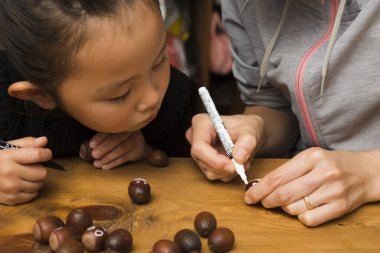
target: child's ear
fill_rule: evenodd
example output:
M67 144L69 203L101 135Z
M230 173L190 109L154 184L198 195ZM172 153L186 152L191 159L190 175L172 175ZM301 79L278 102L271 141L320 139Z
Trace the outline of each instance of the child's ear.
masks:
M40 107L46 110L50 110L56 108L57 104L55 100L49 93L37 86L27 81L19 81L21 82L12 83L8 89L8 94L13 97L23 100L30 101L35 103Z

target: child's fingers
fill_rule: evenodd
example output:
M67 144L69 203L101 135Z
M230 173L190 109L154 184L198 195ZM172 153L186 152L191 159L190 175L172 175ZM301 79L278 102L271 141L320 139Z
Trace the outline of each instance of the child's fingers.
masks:
M134 160L134 155L129 152L130 153L125 153L119 157L115 159L107 164L103 165L102 168L104 170L109 170L121 165L129 161L137 160L135 158Z
M103 141L109 134L100 132L99 132L98 133L94 135L91 139L89 143L89 146L93 149Z
M28 193L24 192L20 192L16 194L1 194L0 192L0 203L2 203L6 205L10 205L11 206L23 203L28 202L37 197L38 196L38 192Z
M30 193L38 192L43 186L45 184L42 182L31 182L23 180L20 183L20 190L21 192Z
M125 141L102 157L100 160L96 160L94 163L95 167L102 167L102 165L105 165L127 153L131 151L135 146L134 144L130 145L132 144L127 140Z
M14 149L2 150L3 154L1 155L7 156L11 159L17 163L22 164L30 164L42 162L50 160L52 157L52 153L50 149L42 148L22 148L18 149Z
M115 134L109 135L105 138L104 138L102 142L96 146L96 147L92 152L92 154L93 158L97 159L101 158L106 154L117 147L119 144L124 142L130 138L132 133L121 133L119 134Z
M36 147L34 148L43 147L47 145L48 139L45 137L40 137L36 138L32 137L27 137L23 138L10 141L8 142L10 143L17 146L22 147Z
M20 169L20 178L27 181L34 182L40 182L44 180L47 176L47 169L44 167L40 165L30 165L26 166L22 166Z

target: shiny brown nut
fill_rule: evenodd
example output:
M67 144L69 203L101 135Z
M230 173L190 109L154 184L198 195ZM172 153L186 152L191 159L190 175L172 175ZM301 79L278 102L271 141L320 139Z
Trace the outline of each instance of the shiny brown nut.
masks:
M154 244L154 245L152 249L153 252L158 253L181 253L181 251L178 245L172 241L171 240L163 239L158 241Z
M198 234L202 237L208 237L211 233L217 226L217 221L215 217L211 212L204 211L199 213L198 213L194 220L194 227Z
M80 232L74 227L62 227L57 229L52 232L49 238L49 245L52 250L55 251L66 241L73 239L79 240L80 238Z
M81 243L77 240L70 240L66 241L59 247L55 253L84 253L84 249Z
M59 218L54 216L47 216L41 218L37 220L33 227L33 236L34 238L37 242L47 244L49 241L50 234L56 229L64 226L64 222Z
M200 237L193 231L189 229L182 229L175 234L173 242L174 241L180 248L182 253L187 253L195 250L196 251L200 251L201 249L201 244Z
M133 202L137 204L143 204L149 202L149 201L151 197L151 188L149 183L144 179L139 178L131 181L128 187L128 193Z
M158 167L164 167L168 166L169 162L169 158L163 151L156 149L149 154L148 158L148 162L151 166Z
M84 232L81 239L82 244L86 250L92 252L96 252L100 251L104 249L106 238L107 240L108 232L103 227L97 226L92 226L88 228L84 231Z
M89 142L89 140L88 140L84 142L83 142L80 147L80 150L79 154L82 159L89 161L93 161L95 159L92 156L92 151L94 150L90 147Z
M88 228L92 226L93 225L93 221L90 215L83 209L78 208L80 209L75 209L70 212L67 217L66 222L66 226L69 226L76 227L80 233L81 234Z
M208 244L210 251L218 253L225 252L229 251L233 247L235 240L235 238L233 232L229 229L224 227L220 227L220 228L215 229L210 235L208 239Z
M126 253L130 252L131 249L133 244L133 238L131 234L128 230L124 229L117 229L110 233L105 243L105 248L108 250L112 250L116 251L120 253Z
M252 187L256 185L260 180L261 179L253 179L255 180L250 180L246 186L245 189L245 191L247 191Z

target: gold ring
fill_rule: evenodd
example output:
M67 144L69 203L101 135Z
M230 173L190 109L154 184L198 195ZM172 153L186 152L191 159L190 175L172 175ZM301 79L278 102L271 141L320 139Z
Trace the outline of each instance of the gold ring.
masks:
M303 199L308 210L311 210L315 208L313 205L312 206L309 200L308 196L305 196Z

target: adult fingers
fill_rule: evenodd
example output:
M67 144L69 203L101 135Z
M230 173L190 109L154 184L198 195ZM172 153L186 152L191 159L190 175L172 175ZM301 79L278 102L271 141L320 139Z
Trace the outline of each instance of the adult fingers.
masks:
M290 204L283 206L282 209L286 212L292 215L298 215L303 213L309 210L309 209L316 208L322 205L329 203L336 202L341 196L342 191L338 190L341 188L336 184L327 184L329 185L324 185L320 187L314 191L308 194L304 194L302 198ZM304 198L307 197L307 199Z
M313 192L324 183L323 176L319 175L318 170L313 170L308 173L278 187L261 201L264 207L268 208L272 208L274 207L287 205L296 201L309 194Z
M328 221L339 217L343 215L344 213L340 207L338 202L332 202L334 203L330 203L322 205L314 209L305 212L299 215L298 216L299 221L304 224L304 225L314 227L312 226L317 226Z
M255 152L257 145L257 141L256 137L249 133L241 133L235 143L233 151L233 156L236 161L243 164L246 163Z
M255 187L251 187L245 194L245 201L249 204L253 204L259 202L279 187L286 184L291 181L306 174L313 168L312 164L302 157L300 158L296 156L265 176Z

